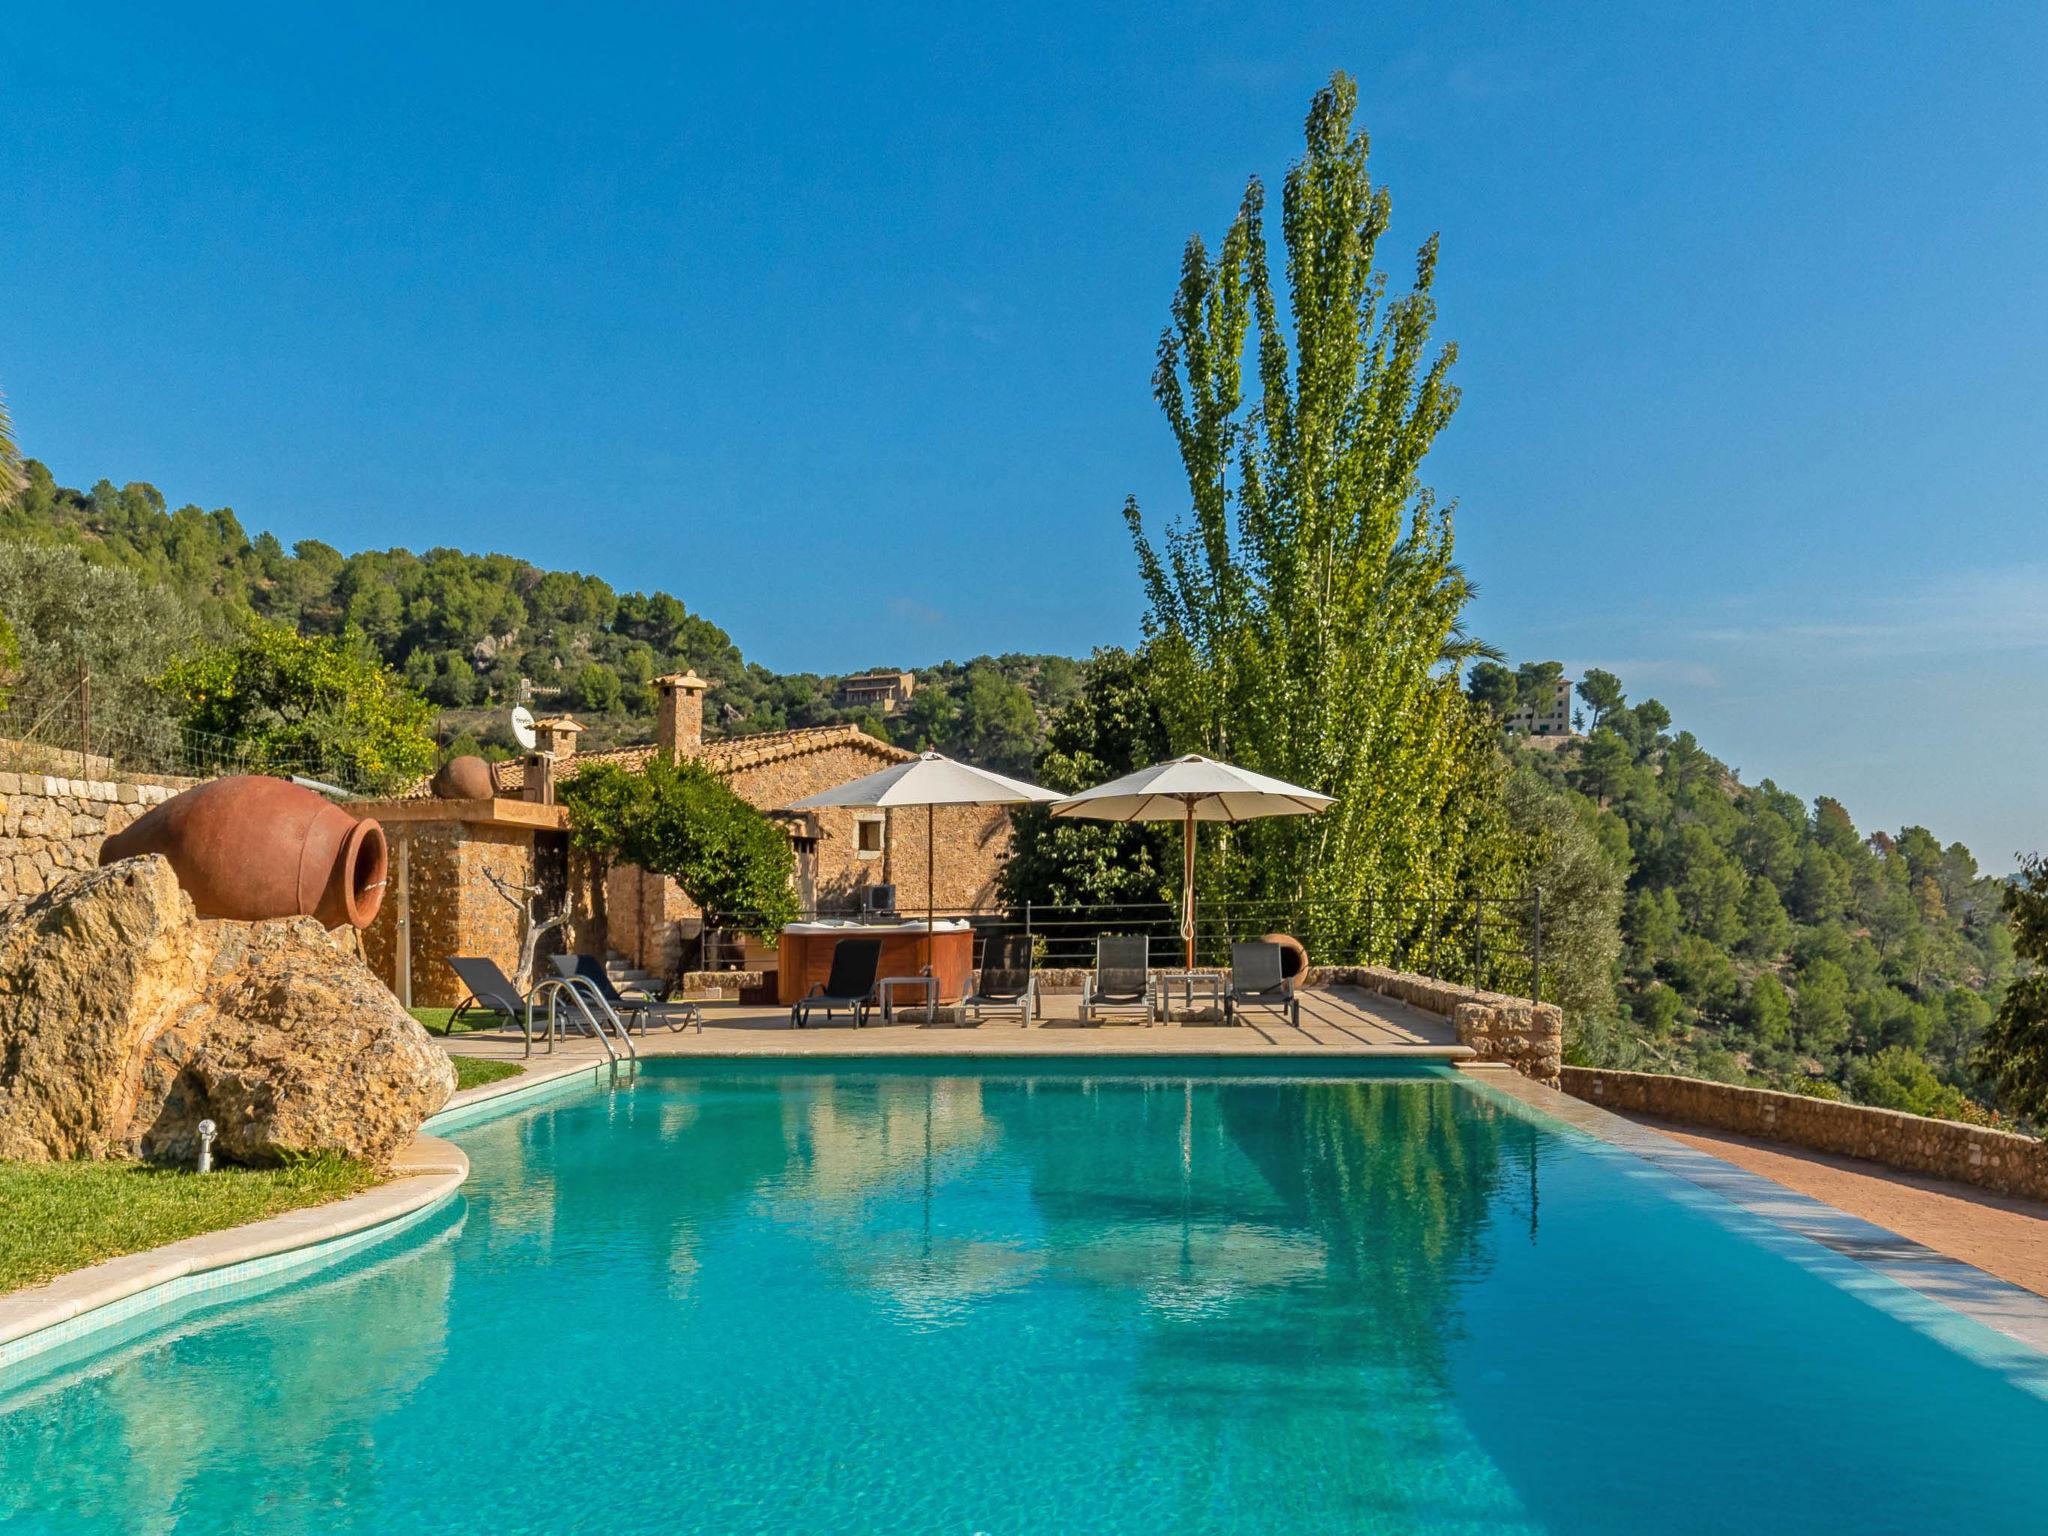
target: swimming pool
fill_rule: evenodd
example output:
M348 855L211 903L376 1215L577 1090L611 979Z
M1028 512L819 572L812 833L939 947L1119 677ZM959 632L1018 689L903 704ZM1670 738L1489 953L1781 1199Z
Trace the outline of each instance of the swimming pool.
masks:
M1972 1356L1971 1325L1953 1317L1943 1343L1865 1300L1870 1270L1752 1238L1731 1207L1442 1070L1307 1080L1240 1065L669 1064L454 1134L473 1162L465 1193L429 1225L270 1295L197 1314L97 1358L10 1388L0 1412L0 1528L12 1531L560 1532L793 1531L2039 1532L2048 1403Z

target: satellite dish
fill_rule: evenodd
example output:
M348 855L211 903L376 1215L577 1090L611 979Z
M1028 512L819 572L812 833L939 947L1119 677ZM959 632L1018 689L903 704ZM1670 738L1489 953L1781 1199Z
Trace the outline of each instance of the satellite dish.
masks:
M510 720L512 730L516 739L525 750L532 751L538 746L534 717L529 709L523 706L517 706L512 710Z

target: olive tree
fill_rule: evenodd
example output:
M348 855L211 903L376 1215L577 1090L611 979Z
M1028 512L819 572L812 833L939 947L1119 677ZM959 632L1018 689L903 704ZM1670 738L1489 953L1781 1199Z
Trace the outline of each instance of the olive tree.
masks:
M794 856L787 834L704 765L692 760L674 764L658 755L637 772L612 764L592 764L563 786L559 796L570 812L570 841L599 862L599 885L604 867L618 861L669 877L701 911L705 935L726 927L771 936L800 914L794 887Z

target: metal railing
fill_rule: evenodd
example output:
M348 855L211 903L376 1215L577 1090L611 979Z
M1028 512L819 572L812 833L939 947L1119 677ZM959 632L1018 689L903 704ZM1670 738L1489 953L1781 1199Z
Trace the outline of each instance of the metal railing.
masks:
M1197 968L1228 968L1231 944L1281 933L1301 940L1313 967L1374 965L1540 1001L1543 989L1542 894L1534 888L1518 894L1367 895L1354 899L1197 900L1193 951ZM1027 903L1004 907L941 907L932 912L939 922L965 921L975 934L975 965L980 966L990 940L1013 934L1027 938L1035 970L1085 970L1093 966L1097 939L1112 935L1143 936L1154 968L1179 969L1187 949L1177 902L1090 905ZM740 969L738 936L715 934L706 949L715 969ZM803 919L858 922L873 915L844 903L807 910ZM905 908L886 920L910 925L924 920L925 910Z

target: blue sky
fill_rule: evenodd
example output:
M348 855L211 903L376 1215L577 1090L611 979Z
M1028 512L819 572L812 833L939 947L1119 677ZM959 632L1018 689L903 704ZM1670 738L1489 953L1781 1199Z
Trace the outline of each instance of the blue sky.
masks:
M1459 502L1461 553L1482 589L1474 627L1516 656L1612 667L1750 778L1843 797L1864 827L1925 823L2001 870L2048 838L2048 110L2048 8L1889 6L1234 6L1175 5L788 9L482 7L34 8L11 19L0 113L0 376L24 447L69 483L138 479L295 540L498 549L681 595L771 667L828 669L1133 640L1139 599L1118 508L1129 491L1160 515L1177 505L1178 465L1148 389L1152 355L1186 236L1223 228L1250 172L1279 182L1312 91L1338 66L1357 74L1377 174L1394 193L1393 262L1441 231L1440 336L1458 340L1464 407L1430 461L1434 486Z

